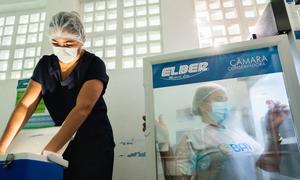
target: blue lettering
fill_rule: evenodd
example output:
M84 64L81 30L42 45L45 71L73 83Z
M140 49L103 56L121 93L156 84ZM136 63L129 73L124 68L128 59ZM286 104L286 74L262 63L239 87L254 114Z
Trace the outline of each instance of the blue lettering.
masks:
M242 152L243 151L249 151L247 144L243 143L239 144L239 146Z
M245 143L246 146L248 147L249 151L253 151L253 148L249 145Z
M236 152L240 152L241 150L238 145L234 144L230 144L231 148Z

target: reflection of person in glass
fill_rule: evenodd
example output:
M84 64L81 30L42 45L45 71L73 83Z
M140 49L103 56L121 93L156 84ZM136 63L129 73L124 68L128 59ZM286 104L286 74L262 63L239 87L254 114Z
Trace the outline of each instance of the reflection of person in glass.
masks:
M269 110L266 116L266 127L267 131L266 146L263 147L242 130L233 129L225 125L228 119L230 111L226 89L216 84L207 84L199 87L196 91L194 96L192 109L194 114L201 117L201 127L184 134L176 147L175 153L177 157L176 167L176 171L177 176L184 177L184 179L228 179L232 180L237 179L260 179L256 169L259 168L270 172L279 172L280 158L280 145L281 139L278 132L279 127L289 112L286 106L272 101L268 101Z

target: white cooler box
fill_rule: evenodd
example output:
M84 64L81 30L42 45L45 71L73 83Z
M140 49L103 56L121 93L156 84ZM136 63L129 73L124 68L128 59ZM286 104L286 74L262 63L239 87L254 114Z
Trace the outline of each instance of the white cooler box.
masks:
M64 160L61 156L57 155L58 154L51 153L47 155L41 155L29 153L19 153L15 154L0 156L0 180L63 180L63 174L64 168L68 166L68 162Z

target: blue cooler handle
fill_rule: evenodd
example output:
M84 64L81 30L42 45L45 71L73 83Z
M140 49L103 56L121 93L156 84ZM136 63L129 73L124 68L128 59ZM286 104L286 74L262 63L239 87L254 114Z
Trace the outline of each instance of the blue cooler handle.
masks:
M5 161L2 163L1 164L3 165L2 168L8 168L10 165L11 167L11 165L13 162L15 157L14 154L8 154Z
M68 167L68 161L64 160L62 156L61 155L50 151L44 150L42 154L47 157L47 160L54 163L58 164L66 168Z

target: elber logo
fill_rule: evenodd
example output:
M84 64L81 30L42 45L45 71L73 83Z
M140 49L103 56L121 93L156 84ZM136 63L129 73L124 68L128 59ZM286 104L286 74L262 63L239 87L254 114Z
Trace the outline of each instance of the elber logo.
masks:
M262 55L256 55L258 56L244 57L238 57L234 59L230 60L230 66L228 68L229 71L238 70L246 69L251 68L255 68L266 65L267 62L268 64L268 60L266 56Z
M161 75L161 78L167 80L180 80L190 78L199 74L203 72L208 71L208 62L201 62L199 63L195 63L187 65L183 65L167 67L163 68Z

